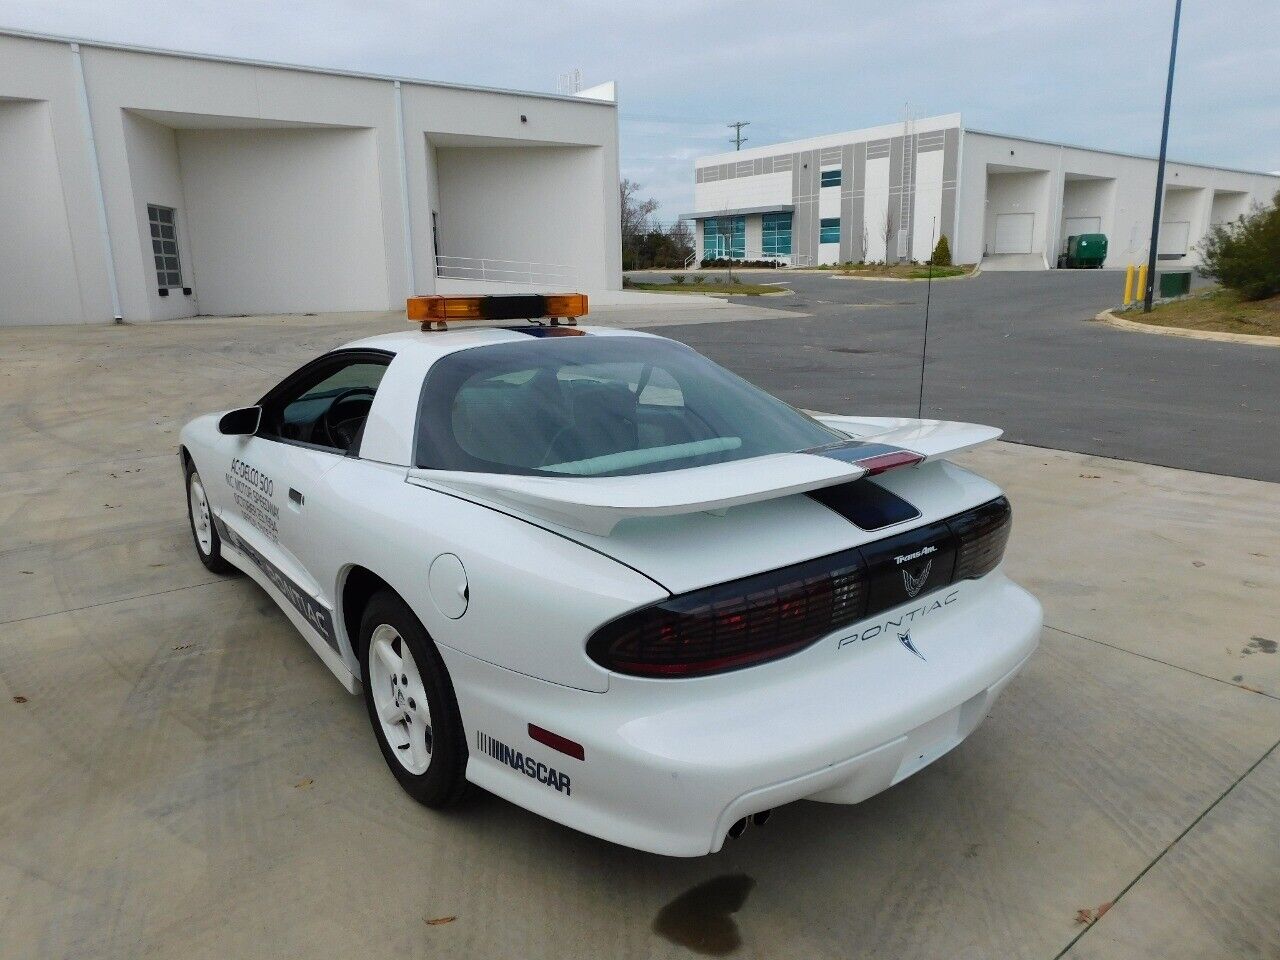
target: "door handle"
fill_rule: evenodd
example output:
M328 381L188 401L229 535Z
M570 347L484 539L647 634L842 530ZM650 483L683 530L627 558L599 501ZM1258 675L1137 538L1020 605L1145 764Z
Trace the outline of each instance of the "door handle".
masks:
M301 492L294 488L290 487L289 490L289 499L295 504L299 506L303 505L305 498Z

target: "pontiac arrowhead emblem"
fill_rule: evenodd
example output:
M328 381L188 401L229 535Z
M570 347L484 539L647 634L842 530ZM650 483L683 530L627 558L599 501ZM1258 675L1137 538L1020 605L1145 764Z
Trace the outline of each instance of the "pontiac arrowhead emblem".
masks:
M916 648L911 639L910 630L905 633L899 633L898 638L904 647L921 659L922 661L926 659L920 651Z
M928 580L931 571L932 559L924 565L917 576L912 576L909 570L903 568L902 573L904 587L908 597L913 598L918 595Z

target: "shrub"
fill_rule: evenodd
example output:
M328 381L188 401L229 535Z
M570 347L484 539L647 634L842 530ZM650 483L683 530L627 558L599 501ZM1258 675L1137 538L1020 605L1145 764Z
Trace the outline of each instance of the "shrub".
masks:
M952 266L952 258L947 235L941 234L933 251L931 260L934 265L941 266Z
M683 285L686 281L687 277L683 274L670 275L671 282L676 285Z
M1248 214L1231 223L1215 225L1199 245L1202 261L1199 271L1201 275L1217 280L1222 286L1234 290L1245 300L1260 300L1280 293L1280 191L1269 206L1257 206Z
M784 265L779 260L746 260L719 258L704 258L700 264L703 268L759 268L778 269Z
M708 278L704 275L695 275L690 278L692 283L695 285L700 285L706 282Z

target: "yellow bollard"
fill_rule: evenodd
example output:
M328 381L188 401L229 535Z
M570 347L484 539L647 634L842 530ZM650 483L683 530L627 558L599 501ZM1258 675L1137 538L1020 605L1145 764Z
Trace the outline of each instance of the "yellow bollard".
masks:
M1133 300L1134 285L1135 277L1135 265L1129 264L1126 270L1123 303L1125 307L1130 306Z
M1147 282L1147 271L1148 269L1146 264L1141 264L1138 269L1138 276L1137 287L1135 291L1135 298L1145 302Z

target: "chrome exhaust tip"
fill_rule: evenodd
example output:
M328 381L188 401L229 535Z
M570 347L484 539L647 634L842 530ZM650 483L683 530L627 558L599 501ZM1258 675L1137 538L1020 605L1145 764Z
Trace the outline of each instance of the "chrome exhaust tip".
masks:
M771 818L773 813L772 809L768 809L755 813L751 818L752 823L758 827L763 827Z
M744 817L735 822L728 830L726 835L731 839L739 839L745 832L748 825L748 819Z

